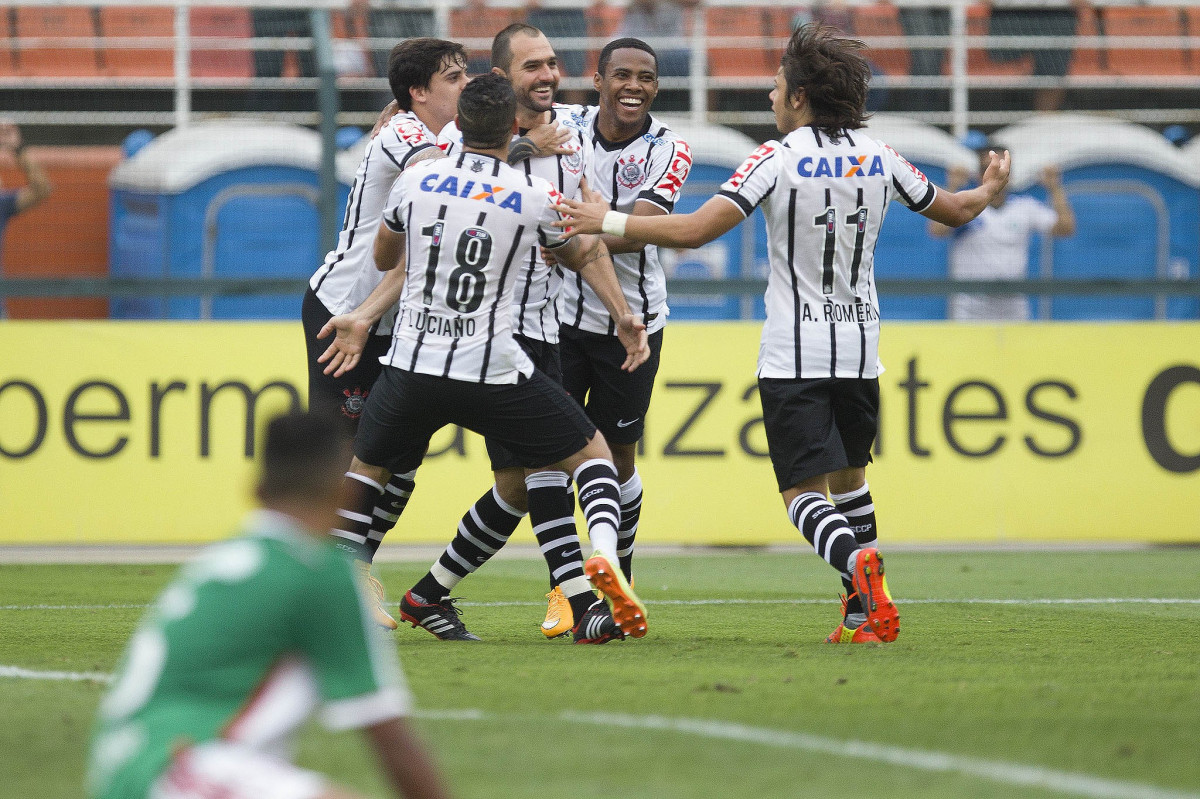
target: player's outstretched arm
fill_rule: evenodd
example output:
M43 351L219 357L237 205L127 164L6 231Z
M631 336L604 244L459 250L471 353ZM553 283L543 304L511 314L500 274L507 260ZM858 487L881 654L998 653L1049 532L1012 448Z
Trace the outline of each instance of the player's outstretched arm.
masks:
M646 328L640 317L632 312L617 279L611 258L603 242L596 235L571 239L563 246L553 251L557 259L567 268L579 273L583 279L595 292L616 323L618 336L626 350L627 357L622 366L623 370L632 372L649 358L650 352Z
M526 159L570 154L574 150L564 145L572 138L569 130L558 126L557 122L552 121L530 129L526 134L511 142L507 160L510 165L515 165Z
M384 314L398 303L405 281L405 269L399 268L385 273L383 279L359 307L349 313L335 316L328 321L317 334L317 339L323 339L332 333L336 334L326 351L318 358L318 362L327 364L323 373L339 377L355 368L359 362L373 327Z
M559 227L570 229L562 236L566 238L581 234L603 233L648 243L680 249L694 249L714 240L735 227L744 219L742 212L735 204L721 197L712 197L693 213L650 216L620 213L612 210L604 203L588 203L566 199L556 209L568 218L554 224Z
M416 737L408 723L397 717L369 727L364 730L372 743L386 773L399 795L405 799L449 799L449 794L426 749Z
M1011 164L1010 152L1006 150L1000 156L994 151L989 152L989 164L984 173L980 185L973 188L955 192L938 191L933 203L921 213L936 222L952 227L959 227L975 219L1007 185Z

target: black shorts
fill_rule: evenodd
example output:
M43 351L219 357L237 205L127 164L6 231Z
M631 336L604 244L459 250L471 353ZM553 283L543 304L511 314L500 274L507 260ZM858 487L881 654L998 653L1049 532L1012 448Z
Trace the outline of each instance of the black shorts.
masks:
M366 404L355 441L354 454L364 463L388 468L393 474L411 471L419 466L433 434L446 425L456 424L489 438L511 450L522 468L544 468L581 451L597 430L560 386L538 370L516 384L493 384L470 382L417 373L385 366Z
M758 383L769 453L781 492L811 478L851 467L865 467L872 459L871 449L878 431L879 401L878 379L827 378L807 379L759 378Z
M562 373L558 345L514 333L513 338L531 359L535 367L560 386L562 382ZM493 472L507 468L521 467L520 461L514 453L497 441L487 437L485 443Z
M326 351L333 338L317 339L317 334L332 316L310 287L305 293L302 306L302 322L306 342L309 383L309 408L337 413L346 421L349 434L353 436L370 391L382 369L379 359L389 351L391 336L371 335L356 367L338 378L323 373L326 364L317 363L317 358Z
M563 386L570 395L584 407L588 416L610 443L632 445L641 439L655 379L659 367L663 333L662 329L649 336L650 358L632 373L622 371L621 366L628 355L617 337L589 332L566 326L560 328L560 353L562 365Z

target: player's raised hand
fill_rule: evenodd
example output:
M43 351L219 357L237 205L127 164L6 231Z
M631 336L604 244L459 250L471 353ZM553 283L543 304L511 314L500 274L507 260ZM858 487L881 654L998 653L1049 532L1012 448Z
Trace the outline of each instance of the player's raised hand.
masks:
M557 227L564 228L563 240L581 234L599 234L603 232L603 220L606 213L611 210L608 204L603 202L583 202L564 198L556 208L566 218L552 223Z
M318 363L326 363L324 374L339 377L354 368L360 360L370 334L371 322L352 313L335 316L328 321L317 334L317 339L323 339L335 332L335 338L323 354L318 357Z
M630 313L623 316L617 321L617 333L619 339L626 350L627 357L622 366L622 370L629 372L635 371L639 366L647 361L650 355L646 326L639 315Z
M1001 156L994 151L989 151L989 162L982 177L982 184L989 187L992 192L993 196L1004 188L1008 184L1011 166L1011 158L1009 150L1004 150Z
M21 136L19 128L16 124L5 122L0 123L0 150L14 153L21 147Z
M392 118L398 113L400 109L397 101L393 99L381 112L372 129L369 137L373 139Z

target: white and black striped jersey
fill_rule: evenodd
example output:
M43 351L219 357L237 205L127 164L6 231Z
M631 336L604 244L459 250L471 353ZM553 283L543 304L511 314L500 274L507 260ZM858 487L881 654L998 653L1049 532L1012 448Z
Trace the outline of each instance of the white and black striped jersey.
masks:
M521 272L521 260L536 243L552 249L562 245L560 230L552 225L561 218L554 206L563 199L548 182L519 170L490 155L462 152L458 156L419 163L404 171L394 186L382 219L391 230L406 234L406 275L394 328L392 346L380 362L409 371L479 383L514 383L533 372L533 364L512 336L512 302Z
M642 133L627 142L609 142L596 130L597 106L557 106L564 123L580 132L591 155L587 176L590 189L599 192L614 210L630 214L638 201L649 202L671 213L693 162L687 143L651 114ZM617 276L632 312L643 315L649 333L654 333L665 325L668 312L666 282L656 245L647 245L641 252L613 254L612 258ZM590 287L577 275L568 277L559 300L560 323L587 331L615 335L615 323Z
M873 378L883 371L878 357L879 307L873 271L873 252L890 201L897 200L918 213L932 205L937 191L925 176L892 148L858 131L846 132L836 141L812 127L801 127L779 141L768 141L749 156L717 194L736 204L748 217L761 203L767 226L770 270L765 298L767 316L761 339L757 374L769 378Z
M343 223L336 247L312 276L309 284L328 311L334 315L350 312L361 304L382 279L382 273L374 267L373 247L381 216L396 177L408 166L413 156L437 145L437 136L412 112L399 112L370 142L358 167L348 200ZM388 311L376 326L376 334L390 335L395 311Z
M521 271L514 295L514 332L527 337L557 344L559 323L556 300L563 284L562 267L547 265L541 255L540 247L534 245L521 259ZM587 155L579 131L562 124L563 110L551 109L552 120L573 134L564 146L572 149L572 153L525 160L514 166L526 174L540 177L547 181L564 197L578 198L580 182L585 173ZM439 134L439 144L451 157L462 150L462 137L456 123L452 121Z

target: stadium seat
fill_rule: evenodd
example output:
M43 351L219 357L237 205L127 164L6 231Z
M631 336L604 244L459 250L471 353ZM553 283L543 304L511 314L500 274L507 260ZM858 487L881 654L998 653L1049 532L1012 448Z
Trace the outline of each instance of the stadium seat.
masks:
M200 78L251 78L254 74L253 58L250 49L205 49L201 47L203 38L250 39L254 34L249 10L244 7L198 7L190 10L190 32L193 37L191 57L191 75Z
M18 7L15 18L16 38L83 38L92 39L97 35L92 9L79 7L42 7ZM57 47L51 45L44 47L22 49L17 57L20 74L38 77L95 77L101 74L96 48L91 45L76 47Z
M164 37L174 39L174 9L167 7L123 7L105 6L100 9L100 29L103 37ZM172 47L149 49L105 45L102 54L105 73L119 77L174 77L174 52Z
M0 77L8 77L16 74L16 63L12 50L7 42L0 42ZM12 38L11 21L12 14L10 9L6 7L0 7L0 40Z
M861 37L903 37L904 32L899 20L899 13L897 7L889 3L880 2L869 6L860 6L852 8L852 34ZM879 48L871 47L865 54L868 60L886 75L893 76L909 75L911 66L911 55L907 48Z
M610 5L603 0L600 0L587 8L585 15L587 22L588 37L596 39L602 39L606 41L614 39L623 19L624 11L622 7ZM587 49L584 74L589 77L596 71L600 49L603 45Z
M1200 6L1193 6L1184 9L1186 35L1193 38L1200 38ZM1191 73L1200 75L1200 46L1192 46L1186 53Z
M1106 36L1182 36L1184 31L1181 9L1166 7L1106 7L1101 10L1104 31ZM1107 51L1109 72L1122 75L1182 75L1188 73L1184 50L1180 47L1154 47L1150 49L1135 49L1110 47Z
M480 4L451 10L449 24L449 38L456 41L467 39L486 40L487 45L468 47L469 69L473 74L485 71L490 63L490 40L500 31L513 22L518 21L516 9L501 7L485 7Z
M1032 74L1033 68L1032 55L1027 54L1021 58L1011 61L999 61L992 58L987 48L969 48L967 56L967 70L969 75L980 76L1019 76ZM990 11L986 5L975 4L967 7L967 31L969 36L986 36L989 32ZM945 70L948 75L951 69L950 59L945 59Z
M708 36L747 37L739 43L717 47L710 45L708 55L710 75L722 77L760 77L773 75L779 66L783 46L789 31L790 16L786 10L766 7L714 7L706 9L706 30Z
M1073 52L1068 71L1071 76L1092 76L1109 74L1107 66L1107 51L1095 46L1078 47ZM1091 8L1086 8L1079 11L1077 17L1077 36L1101 36L1100 20L1097 11Z

